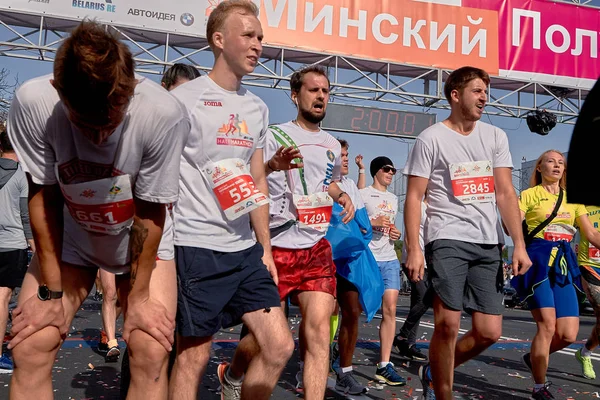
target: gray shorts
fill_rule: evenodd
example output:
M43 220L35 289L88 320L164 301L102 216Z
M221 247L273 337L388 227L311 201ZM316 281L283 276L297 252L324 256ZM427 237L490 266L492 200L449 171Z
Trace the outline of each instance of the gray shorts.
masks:
M501 245L479 244L447 239L439 239L427 244L425 248L425 255L430 279L436 294L448 308L458 311L463 309L470 313L474 311L486 314L498 315L502 314L503 286L503 273L501 253Z

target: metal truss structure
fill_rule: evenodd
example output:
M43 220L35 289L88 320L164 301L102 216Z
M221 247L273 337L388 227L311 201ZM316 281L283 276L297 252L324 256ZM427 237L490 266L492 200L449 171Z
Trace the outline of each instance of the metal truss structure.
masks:
M289 80L294 70L304 64L317 64L328 67L332 86L331 97L335 102L356 102L373 101L380 105L385 103L413 107L413 110L445 109L449 108L442 91L444 81L450 71L441 69L300 50L265 45L260 62L254 73L247 77L245 84L258 87L289 90ZM531 81L494 77L491 83L487 111L488 115L522 118L535 109L545 109L555 114L559 123L574 123L588 90L563 86L552 86ZM202 72L210 71L213 59L212 54L205 38L110 24L106 28L118 31L133 51L139 73L161 75L172 63L183 62L192 64ZM54 54L69 30L76 26L79 21L72 19L0 9L0 55L40 61L53 61ZM579 4L587 4L590 0L572 0Z

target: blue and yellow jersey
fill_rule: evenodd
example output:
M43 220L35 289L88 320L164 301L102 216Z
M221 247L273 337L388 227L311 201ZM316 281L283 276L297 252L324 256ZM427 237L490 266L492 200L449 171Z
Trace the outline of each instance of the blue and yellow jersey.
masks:
M583 231L580 231L581 239L578 246L578 262L580 266L589 266L597 268L595 269L600 269L600 249L598 249L590 243L587 237ZM590 221L595 229L600 231L600 207L594 206L586 206L586 207Z
M525 218L529 232L546 220L552 212L558 199L558 195L553 194L549 192L540 185L538 185L522 192L519 199L519 207L525 214ZM562 203L555 218L545 229L538 233L535 237L552 241L561 240L571 240L576 230L575 226L577 218L588 213L585 206L577 204L568 204L565 192Z

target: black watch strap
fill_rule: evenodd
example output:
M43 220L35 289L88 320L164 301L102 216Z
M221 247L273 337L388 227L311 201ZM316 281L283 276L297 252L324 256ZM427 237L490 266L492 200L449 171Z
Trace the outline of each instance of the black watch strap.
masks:
M59 299L63 297L63 291L52 291L45 285L40 285L38 288L38 298L43 301L51 300L55 299Z

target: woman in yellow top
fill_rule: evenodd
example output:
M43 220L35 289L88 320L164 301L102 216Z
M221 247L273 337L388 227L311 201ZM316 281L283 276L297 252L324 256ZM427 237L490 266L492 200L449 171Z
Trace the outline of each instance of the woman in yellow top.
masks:
M512 283L522 299L526 300L537 325L537 332L532 342L531 351L523 356L523 362L531 370L535 384L532 399L540 400L554 398L548 390L545 378L550 354L566 347L576 340L579 327L579 306L578 295L582 295L581 278L575 255L569 244L576 232L575 225L579 226L593 244L600 246L600 233L594 229L588 217L586 208L582 205L569 204L564 191L562 202L555 218L527 244L527 251L533 265L525 275L513 278ZM530 184L530 188L522 192L519 201L522 218L526 221L528 232L532 231L552 214L560 193L566 187L566 162L561 152L550 150L545 152L538 158Z
M588 379L595 379L596 375L591 360L591 355L594 349L599 346L600 334L600 248L593 245L588 238L585 232L581 232L581 238L578 248L578 261L582 278L583 287L590 302L593 307L596 318L596 323L584 347L580 348L575 355L582 368L583 376ZM596 231L600 230L600 207L594 206L586 206L588 213L589 219Z

